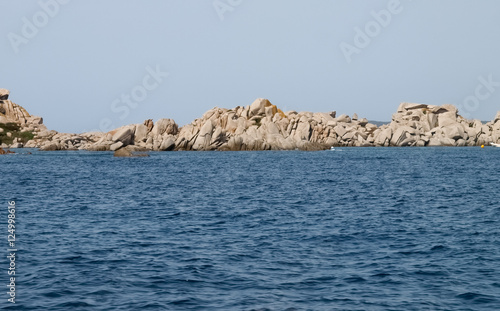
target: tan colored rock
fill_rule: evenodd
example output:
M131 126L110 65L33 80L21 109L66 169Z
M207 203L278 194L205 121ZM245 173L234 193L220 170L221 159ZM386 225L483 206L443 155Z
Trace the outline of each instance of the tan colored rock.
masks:
M428 128L429 130L434 128L438 126L439 126L438 119L438 115L434 113L429 112L428 114L427 112L427 124L429 125Z
M134 140L137 142L145 142L147 139L148 129L147 125L143 124L139 124L135 127Z
M38 146L37 142L35 140L31 140L27 142L24 147L27 148L37 148Z
M346 133L347 132L343 125L338 125L334 127L334 130L338 137L343 137Z
M240 136L234 136L230 138L227 144L227 146L228 150L233 151L238 151L242 150L243 142L243 138Z
M391 138L390 143L393 146L401 146L401 144L409 135L409 131L411 131L411 128L407 126L401 126L396 129Z
M119 141L115 143L110 146L110 151L115 151L119 149L124 146L124 143L121 141Z
M173 136L169 136L169 137L164 138L159 148L160 151L170 151L175 149L175 141L173 138Z
M268 106L267 106L263 109L265 109L265 115L270 119L272 119L277 112L277 110L276 106L272 105Z
M458 115L456 108L450 105L437 106L421 104L401 103L390 124L379 127L354 114L351 119L346 114L335 118L336 113L318 113L289 111L284 113L266 99L256 99L250 106L228 109L215 107L206 112L202 117L179 129L176 123L170 119L161 119L154 123L150 119L141 124L126 126L107 133L98 133L82 135L67 134L48 131L43 124L43 118L30 116L24 109L8 100L0 101L0 119L17 120L22 127L35 133L35 140L25 146L39 146L43 149L51 149L53 143L57 150L87 149L92 150L118 150L134 145L152 150L290 150L298 148L304 150L318 150L335 145L348 146L395 146L456 145L460 146L500 140L500 111L493 121L483 125L478 120L470 121Z
M344 114L343 114L336 118L337 123L338 122L349 123L351 122L351 118L348 116Z
M8 91L10 90L5 89L1 88L3 89L0 89L0 100L8 100L10 92Z
M500 111L498 111L494 119L493 118L493 123L498 123L496 122L500 121Z
M116 150L114 153L114 157L133 157L132 152L125 148L121 148L123 149Z
M388 127L387 128L383 130L375 137L374 144L378 146L382 146L386 145L386 143L390 142L390 141L392 137L392 128Z
M265 114L265 107L270 106L271 106L271 104L268 99L259 98L252 103L249 108L249 116L251 117L257 115L261 115Z
M214 125L212 121L210 119L205 122L201 128L197 138L196 139L194 143L192 148L195 150L208 150L211 142L213 129L214 129Z
M133 143L134 139L135 126L126 126L116 131L116 132L112 137L112 141L115 142L122 142L124 146L126 146Z
M465 135L464 129L460 124L456 123L455 123L442 128L443 133L445 137L455 140L457 140L467 138Z
M53 143L49 143L45 145L44 145L39 149L42 151L53 151L60 150L60 148L57 144Z
M427 145L427 146L432 147L437 147L442 146L442 144L440 139L435 137L431 137Z
M92 151L109 151L110 149L110 145L100 144L92 144L87 147L87 150Z
M168 135L177 135L178 133L178 126L173 119L159 119L155 124L151 132L153 136L160 136L165 134Z
M147 127L147 131L148 133L153 129L154 125L154 123L152 119L147 119L149 120L145 120L143 124Z
M311 135L311 127L309 123L307 122L302 122L298 124L296 131L296 137L300 140L304 140L308 141L310 139Z

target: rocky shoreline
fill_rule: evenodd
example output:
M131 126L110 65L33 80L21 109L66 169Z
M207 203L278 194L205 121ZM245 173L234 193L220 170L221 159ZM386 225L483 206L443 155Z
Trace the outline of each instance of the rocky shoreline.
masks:
M326 113L283 111L266 99L257 99L249 106L230 109L216 107L208 111L200 118L180 128L173 119L147 120L143 123L124 126L106 133L94 132L78 134L60 133L46 128L41 117L32 116L22 107L9 100L10 91L0 88L0 125L18 125L18 130L11 132L0 127L1 148L39 148L46 151L66 150L119 151L126 154L136 151L172 151L176 150L197 151L283 150L321 150L339 146L360 147L419 146L477 146L500 142L500 110L493 120L484 124L478 120L468 120L459 115L457 108L452 105L435 106L431 105L406 103L400 104L390 123L379 126L371 123L365 118L360 118L355 114L351 116L343 115L337 116L335 111Z

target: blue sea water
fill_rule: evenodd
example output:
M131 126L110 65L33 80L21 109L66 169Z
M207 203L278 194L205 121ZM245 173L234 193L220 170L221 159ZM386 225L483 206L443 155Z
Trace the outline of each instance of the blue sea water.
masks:
M8 303L6 290L0 296L2 309L29 310L408 310L500 310L500 148L338 148L337 151L309 152L177 152L153 153L147 158L114 158L107 152L37 152L0 157L2 212L0 216L5 239L0 264L0 285L7 289L7 201L16 200L17 218L16 305Z

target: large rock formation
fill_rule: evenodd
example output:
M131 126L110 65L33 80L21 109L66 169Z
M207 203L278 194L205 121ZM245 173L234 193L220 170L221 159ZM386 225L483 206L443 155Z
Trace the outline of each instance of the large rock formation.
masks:
M392 122L388 125L384 125L377 129L375 134L376 136L375 145L380 146L463 146L488 145L492 142L498 141L500 134L497 130L500 126L500 111L494 120L485 124L478 120L468 120L459 115L457 109L452 105L447 105L437 106L421 104L402 103L392 118Z
M32 116L22 107L14 103L8 99L10 92L5 89L0 89L0 124L3 124L0 133L6 135L6 137L10 138L14 137L11 143L7 145L4 141L1 146L5 147L20 148L24 146L24 137L31 137L31 135L36 135L41 132L47 130L41 117ZM29 135L18 135L21 133L26 133ZM9 124L13 124L16 126L6 126ZM23 136L23 139L14 136Z
M320 113L289 111L285 113L266 99L257 99L249 106L230 109L216 107L208 111L200 118L181 128L171 119L147 120L142 124L127 125L106 133L94 132L79 134L70 134L47 130L41 118L30 116L26 110L8 100L9 91L0 88L0 123L13 122L34 133L34 138L25 144L25 147L36 147L42 150L70 150L117 151L126 148L133 151L146 150L162 151L179 150L296 150L319 150L337 146L460 146L488 145L492 142L500 142L500 111L491 122L484 124L478 120L467 120L460 116L456 108L451 105L436 106L422 104L402 103L392 118L392 123L379 126L370 123L364 118L359 118L357 114L336 116L336 112ZM20 147L14 144L6 147Z
M333 146L358 146L371 145L374 139L373 132L377 127L364 119L357 121L343 115L336 118L336 112L324 113L298 112L294 111L284 112L266 99L258 99L249 106L245 107L237 107L233 109L214 108L205 113L202 118L197 119L190 124L182 127L175 143L176 150L292 150L296 149L309 150L316 150L329 148Z
M99 151L109 150L114 151L127 146L132 145L138 146L145 150L164 151L173 150L175 145L175 141L179 131L178 125L172 119L161 119L154 123L150 120L146 120L143 124L136 124L124 126L102 135L97 140L91 141L81 147L81 149L85 149Z

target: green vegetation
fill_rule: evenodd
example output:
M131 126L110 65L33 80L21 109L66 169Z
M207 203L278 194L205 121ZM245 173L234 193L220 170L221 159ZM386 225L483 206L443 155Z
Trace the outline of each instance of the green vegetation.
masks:
M15 123L0 123L0 128L4 130L3 131L0 135L0 144L4 143L10 145L8 144L12 144L15 138L18 138L18 141L22 142L23 144L34 138L34 136L33 132L29 131L27 131L21 132L21 128L19 124ZM11 137L8 137L7 134L9 132L11 133Z

